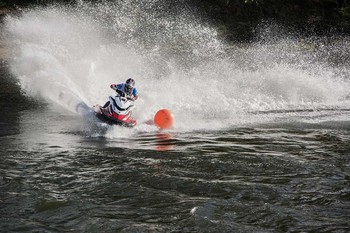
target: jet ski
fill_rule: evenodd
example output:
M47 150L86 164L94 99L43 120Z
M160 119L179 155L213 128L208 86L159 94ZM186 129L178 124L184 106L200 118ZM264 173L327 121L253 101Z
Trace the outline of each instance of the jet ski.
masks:
M96 117L100 120L110 125L118 125L126 127L133 127L136 125L136 121L132 117L132 110L133 110L135 106L130 98L119 95L118 95L114 97L110 96L109 97L108 105L104 108L99 105L92 106Z

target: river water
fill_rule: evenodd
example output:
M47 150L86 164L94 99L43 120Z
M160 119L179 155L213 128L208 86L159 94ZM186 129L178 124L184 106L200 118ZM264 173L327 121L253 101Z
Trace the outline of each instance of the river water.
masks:
M220 39L219 33L202 18L193 16L196 12L181 4L169 12L166 1L132 1L125 3L90 5L85 3L74 9L61 6L29 9L16 16L7 17L2 28L2 42L10 55L1 63L0 92L0 146L0 232L350 232L350 125L349 36L329 38L301 38L284 32L278 25L262 25L259 39L247 45L230 45ZM121 82L134 76L140 95L134 115L138 122L136 128L105 127L75 112L76 105L81 102L91 105L104 102L113 92L109 88L110 83ZM175 126L169 130L159 131L156 127L145 124L159 108L169 108L175 115Z

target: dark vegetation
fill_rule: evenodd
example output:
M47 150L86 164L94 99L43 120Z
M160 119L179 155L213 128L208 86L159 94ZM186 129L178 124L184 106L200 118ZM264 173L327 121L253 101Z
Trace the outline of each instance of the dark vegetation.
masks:
M283 26L291 30L306 34L319 35L350 33L350 0L169 0L171 3L182 2L192 5L199 9L205 16L210 18L210 22L220 27L220 33L229 40L252 40L256 34L255 30L259 24L273 22ZM0 2L0 14L4 15L13 10L23 7L27 7L31 5L46 5L54 3L75 4L79 0L4 0ZM92 0L88 2L98 2ZM123 0L113 0L117 2Z
M222 27L222 33L226 34L227 38L232 40L249 40L253 38L255 34L255 30L259 24L265 24L276 23L292 31L304 34L319 35L328 35L350 33L350 0L191 0L205 12L206 12L214 22Z

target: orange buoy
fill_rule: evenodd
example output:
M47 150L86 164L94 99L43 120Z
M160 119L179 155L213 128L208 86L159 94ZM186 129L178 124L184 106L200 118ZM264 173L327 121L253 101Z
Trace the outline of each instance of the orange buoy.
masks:
M161 109L155 114L154 118L154 122L157 127L161 129L167 129L172 127L174 122L174 117L171 111L167 109Z

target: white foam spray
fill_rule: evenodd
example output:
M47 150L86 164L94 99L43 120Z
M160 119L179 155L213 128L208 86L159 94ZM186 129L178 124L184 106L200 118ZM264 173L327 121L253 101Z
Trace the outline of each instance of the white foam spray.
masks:
M272 119L257 117L254 112L273 110L333 108L350 108L349 99L350 94L349 71L344 65L335 66L322 56L324 50L311 42L307 42L294 38L279 38L272 40L265 38L248 46L229 46L218 38L217 31L208 25L188 6L167 1L141 1L136 0L117 3L83 4L73 8L57 6L27 10L17 17L8 17L5 23L6 39L14 54L10 66L25 93L32 96L39 96L74 112L78 102L84 102L91 106L96 103L102 104L113 91L108 87L112 83L124 82L129 77L135 78L140 95L134 115L140 122L150 119L159 108L170 108L176 117L176 130L214 129L244 124L253 121L264 121ZM343 38L340 43L332 45L346 47L347 40ZM138 126L139 130L156 130L147 126ZM327 50L335 50L328 46Z

